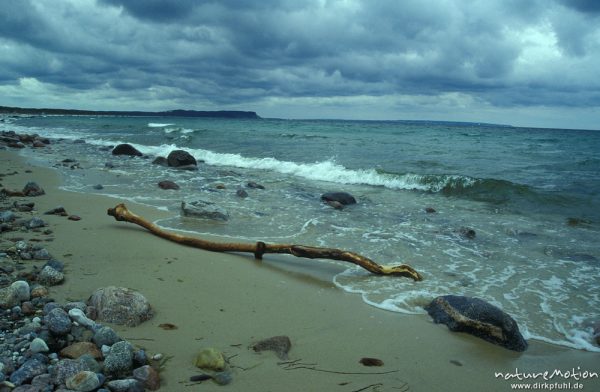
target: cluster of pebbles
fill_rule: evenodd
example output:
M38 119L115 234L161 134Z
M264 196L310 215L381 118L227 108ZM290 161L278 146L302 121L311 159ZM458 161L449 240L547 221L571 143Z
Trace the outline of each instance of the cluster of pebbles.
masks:
M0 391L29 392L69 391L130 392L160 389L159 369L163 358L159 353L150 358L145 351L120 338L113 328L96 321L114 322L101 316L111 314L110 309L102 309L93 301L96 291L87 301L57 303L49 295L49 287L64 283L64 264L54 258L40 243L53 240L52 233L44 219L34 215L36 203L21 198L44 195L43 189L34 183L27 183L23 190L13 191L2 188L0 192L0 302ZM58 207L47 213L59 215L66 215L63 209ZM3 173L0 177L14 173Z

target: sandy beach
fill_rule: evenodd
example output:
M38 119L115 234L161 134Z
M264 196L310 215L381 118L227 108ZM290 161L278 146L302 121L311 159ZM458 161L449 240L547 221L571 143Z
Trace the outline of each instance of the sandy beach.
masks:
M600 354L567 349L531 340L527 352L516 353L468 335L450 332L445 325L435 325L429 317L388 312L367 305L356 295L344 292L331 283L332 277L347 267L342 263L268 255L260 262L247 255L213 253L178 245L156 237L132 224L116 221L105 212L122 201L106 197L83 195L60 190L61 178L55 170L32 166L14 152L3 150L0 154L1 174L17 173L1 177L2 187L19 190L29 181L37 181L47 194L31 199L36 203L34 216L62 204L69 213L82 217L81 221L71 221L59 216L44 216L55 239L44 244L53 256L66 264L66 280L62 285L51 288L50 295L58 301L87 299L96 288L112 285L134 288L148 298L155 312L154 318L134 328L113 326L121 336L151 353L161 353L170 358L161 374L161 391L211 390L252 391L479 391L509 391L517 379L506 380L494 373L529 375L557 370L575 372L571 377L538 378L527 382L552 385L536 389L567 389L565 383L582 385L585 390L599 390L600 378L584 379L582 372L600 372ZM193 358L202 348L213 347L225 353L233 373L233 383L223 387L206 380L200 386L188 380L201 371L193 366ZM249 347L260 339L286 334L292 342L288 360L283 361L271 352L256 353ZM150 220L161 218L168 213L127 202L129 210ZM363 357L379 358L385 363L383 367L367 367L358 362ZM164 323L174 324L177 329L165 330L158 326ZM16 234L9 232L1 234L6 240Z

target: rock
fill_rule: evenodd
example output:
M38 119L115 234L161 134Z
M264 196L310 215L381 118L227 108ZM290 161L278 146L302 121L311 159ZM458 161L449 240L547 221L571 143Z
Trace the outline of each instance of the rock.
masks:
M57 385L64 384L67 379L73 376L82 371L87 370L82 363L76 360L68 359L63 359L58 362L50 373L52 377L52 382Z
M29 286L27 282L22 280L13 282L9 287L0 288L0 308L8 309L20 304L24 301L28 301L30 298Z
M131 289L112 286L97 289L88 300L88 305L93 306L97 309L99 320L103 321L131 327L138 325L142 322L148 320L153 316L153 312L149 303L145 297L138 292Z
M458 229L458 231L459 235L465 238L469 239L473 239L476 237L476 233L474 229L467 227L462 227Z
M168 190L176 190L180 189L179 185L178 185L174 182L169 180L159 181L158 185L161 189Z
M42 227L46 226L46 224L42 219L37 217L33 217L26 223L26 227L29 229L33 229Z
M194 363L196 367L204 369L212 370L217 371L223 371L225 368L225 360L223 354L219 351L214 348L208 348L203 350L197 355Z
M197 167L197 161L192 155L187 152L183 150L172 150L167 157L167 163L169 167L180 167L192 165Z
M152 161L152 165L153 164L164 166L168 166L168 163L167 158L163 157L157 157Z
M153 391L160 389L160 377L158 373L155 369L148 365L143 366L133 370L133 377L141 382L144 386L146 388Z
M27 281L19 280L14 282L8 287L14 292L16 297L19 302L26 301L30 300L30 287Z
M66 379L66 384L67 388L75 391L86 392L90 392L96 389L101 385L98 377L95 372L87 371L82 371Z
M138 150L136 148L129 144L119 144L112 150L112 154L115 155L119 155L138 156L142 156L143 154Z
M45 321L50 331L51 332L56 335L63 335L67 334L70 330L72 325L71 321L67 313L61 308L53 308L45 317Z
M27 381L33 379L34 377L45 373L47 368L45 364L36 359L28 359L21 367L11 374L9 379L12 383L16 385L20 385Z
M32 287L30 292L31 298L38 298L42 297L47 296L49 292L47 288L45 286L39 285L35 285L37 286Z
M103 326L97 330L92 338L93 342L99 347L102 347L103 345L110 346L121 340L115 331L111 328L107 326Z
M89 319L81 309L77 308L73 308L68 311L68 314L71 319L76 322L80 325L88 328L92 328L96 326L96 324L93 320Z
M29 348L32 353L48 352L49 350L48 346L44 340L39 338L35 338L35 339L31 341Z
M33 141L32 146L34 148L39 148L46 147L46 145L42 142L38 140L34 140L36 141Z
M220 385L226 385L230 384L233 380L233 378L231 372L227 371L222 371L224 372L217 372L212 378L214 382Z
M0 212L0 222L3 223L13 222L16 218L16 215L11 211L4 211Z
M32 253L32 258L36 260L47 260L51 258L51 256L48 251L49 250L43 249L38 249Z
M288 353L291 348L291 342L288 336L276 336L274 337L268 338L255 343L252 347L256 352L267 351L274 351L278 357L282 360L286 360L288 357Z
M61 262L57 260L51 259L42 267L44 267L48 266L58 271L62 272L64 269L64 263Z
M334 208L334 209L341 210L344 208L344 205L341 203L337 201L326 201L325 203L330 206Z
M182 201L181 209L184 216L189 217L222 221L226 221L230 218L228 212L214 203L200 199L194 199L196 200Z
M353 196L348 193L344 192L328 192L321 195L321 200L325 202L329 202L334 201L338 202L344 205L357 204L356 200Z
M22 192L25 196L40 196L45 194L45 191L35 182L28 182L23 189Z
M76 215L71 215L66 219L73 221L80 221L82 218L80 216Z
M434 208L430 207L426 207L425 210L426 213L430 214L432 213L436 213L436 210Z
M93 186L93 189L98 190L100 190L104 189L104 186L100 184L97 184Z
M517 324L514 319L500 309L480 299L461 296L448 295L435 298L425 309L433 319L435 323L445 323L451 331L466 332L490 342L515 351L525 351L528 345L520 332Z
M119 375L127 373L131 370L133 363L133 348L129 342L121 341L114 344L111 348L109 353L104 362L104 368L107 373L114 375Z
M62 357L73 359L77 359L82 356L86 354L90 355L93 359L97 360L101 360L103 356L101 352L95 344L90 342L76 342L66 347L60 351L61 358Z
M359 362L363 365L369 367L378 366L376 367L384 366L384 362L381 360L377 358L364 357L359 360Z
M134 362L134 366L143 366L149 363L148 357L146 352L144 349L140 349L136 351L135 350L133 360Z
M141 382L135 379L121 379L109 381L106 385L110 391L115 392L125 392L144 391L143 386Z
M243 189L239 189L236 191L236 195L241 198L244 198L248 197L248 193L244 190Z
M63 206L58 206L54 208L45 212L44 214L49 215L58 215L65 216L68 214Z
M52 286L57 285L63 282L65 277L63 273L47 265L41 270L38 276L38 282L46 286Z
M252 181L251 181L246 184L247 188L258 189L264 190L265 188L264 186Z

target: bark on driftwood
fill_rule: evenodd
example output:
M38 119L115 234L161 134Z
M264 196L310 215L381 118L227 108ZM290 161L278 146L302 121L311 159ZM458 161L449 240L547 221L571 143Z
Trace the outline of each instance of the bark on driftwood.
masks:
M256 259L262 259L262 254L269 253L291 254L297 257L314 259L319 258L345 261L358 265L374 274L381 275L403 276L411 278L416 281L422 281L422 277L418 272L408 265L388 266L381 265L359 254L332 248L312 247L300 245L282 244L267 244L261 241L255 244L245 243L219 243L168 232L161 229L156 225L129 211L125 205L121 203L107 211L108 215L112 216L118 221L124 221L136 224L143 227L158 236L181 244L216 252L242 252L253 253Z

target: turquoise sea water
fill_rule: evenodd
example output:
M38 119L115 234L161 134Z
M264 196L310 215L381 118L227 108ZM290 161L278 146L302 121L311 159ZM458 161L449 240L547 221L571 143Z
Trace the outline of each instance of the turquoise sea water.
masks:
M404 279L375 277L354 266L333 278L336 286L360 294L366 303L388 310L407 313L424 313L422 307L437 295L452 294L480 297L501 307L517 320L526 337L591 351L600 351L592 342L593 323L600 320L600 131L516 128L488 125L430 122L319 121L267 119L245 120L168 118L70 117L6 118L0 129L37 134L63 141L53 143L50 151L22 152L40 163L54 165L66 158L79 160L82 170L56 165L66 176L65 188L76 192L105 194L154 206L172 212L171 218L158 222L162 227L230 238L316 245L358 251L383 264L409 263L423 273L425 280L417 283ZM152 159L111 156L108 146L129 142L150 157L167 155L172 149L185 149L201 161L198 172L179 171L150 164ZM180 200L196 197L217 203L228 211L231 219L225 225L179 217ZM340 211L320 203L320 195L327 191L344 191L353 194L359 203ZM266 189L246 189L250 196L244 200L234 194L250 180L262 184ZM182 186L178 191L163 191L155 184L168 178ZM472 240L461 235L461 228L472 228L477 235ZM426 206L436 209L436 213L425 213ZM102 191L92 188L102 183Z

